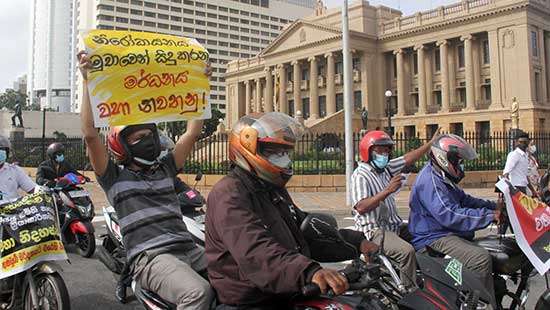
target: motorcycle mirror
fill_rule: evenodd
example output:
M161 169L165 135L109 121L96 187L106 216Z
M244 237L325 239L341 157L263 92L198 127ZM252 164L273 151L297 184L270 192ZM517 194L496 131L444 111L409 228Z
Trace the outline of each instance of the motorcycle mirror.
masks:
M201 180L203 176L202 170L199 169L199 170L195 178L196 183L197 182Z

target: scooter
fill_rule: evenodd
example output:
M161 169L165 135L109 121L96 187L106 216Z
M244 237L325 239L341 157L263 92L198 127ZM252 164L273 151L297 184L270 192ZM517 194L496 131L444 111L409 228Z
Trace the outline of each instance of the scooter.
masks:
M80 186L87 182L84 177L69 173L63 177L56 179L56 184L52 189L56 198L59 210L61 227L61 232L64 244L76 244L80 255L87 258L91 257L94 253L96 248L94 229L92 222L94 215L94 207L88 192Z

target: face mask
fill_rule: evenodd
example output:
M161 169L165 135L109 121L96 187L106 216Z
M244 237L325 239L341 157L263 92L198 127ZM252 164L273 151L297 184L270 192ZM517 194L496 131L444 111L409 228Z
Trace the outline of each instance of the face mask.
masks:
M274 165L281 168L289 168L291 164L291 160L288 152L278 152L280 153L275 153L268 156L267 160Z
M387 165L389 161L389 157L387 154L383 155L378 154L374 152L373 153L373 162L377 169L384 169Z
M537 149L535 145L531 145L530 147L529 145L529 152L532 154L536 153Z
M6 162L7 158L7 151L5 150L0 150L0 166L1 166Z
M148 134L150 135L145 136L139 140L135 143L129 146L131 154L138 165L150 166L156 163L156 160L160 154L160 146L155 141L153 134Z
M60 163L64 161L64 154L58 154L57 156L56 154L55 160L56 162Z
M518 143L518 148L519 148L523 151L525 152L527 150L528 146L527 144L521 143L519 145Z

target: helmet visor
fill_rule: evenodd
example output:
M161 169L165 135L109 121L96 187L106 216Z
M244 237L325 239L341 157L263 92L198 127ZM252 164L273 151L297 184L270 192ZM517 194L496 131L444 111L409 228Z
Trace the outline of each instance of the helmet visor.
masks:
M433 146L438 148L448 153L455 153L456 159L472 160L477 158L478 155L473 147L467 142L462 138L456 135L452 134L447 134L439 136L435 142L434 140Z
M269 112L271 113L259 114L252 114L242 117L233 130L234 134L239 135L242 129L248 126L252 127L258 131L258 141L261 143L271 143L291 146L302 137L305 131L305 127L293 118L285 114L278 112Z

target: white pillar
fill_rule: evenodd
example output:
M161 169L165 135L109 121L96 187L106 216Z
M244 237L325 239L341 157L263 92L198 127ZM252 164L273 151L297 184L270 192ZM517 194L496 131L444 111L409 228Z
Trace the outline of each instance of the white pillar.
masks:
M426 96L426 85L425 62L425 48L423 45L419 45L414 47L417 52L418 64L418 95L419 101L418 114L421 115L426 114L426 107L427 103Z
M405 102L406 98L405 87L405 75L403 61L403 49L398 49L393 52L396 57L397 81L397 116L405 116Z
M449 112L449 81L448 46L448 40L443 40L436 43L439 48L440 56L441 64L440 62L441 72L441 93L442 103L441 112Z
M464 43L465 68L466 78L466 110L475 110L475 89L474 82L475 84L474 75L474 70L472 45L473 35L467 35L460 38Z

